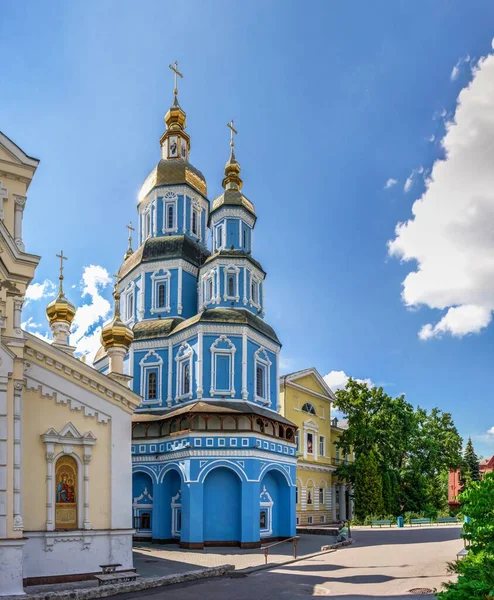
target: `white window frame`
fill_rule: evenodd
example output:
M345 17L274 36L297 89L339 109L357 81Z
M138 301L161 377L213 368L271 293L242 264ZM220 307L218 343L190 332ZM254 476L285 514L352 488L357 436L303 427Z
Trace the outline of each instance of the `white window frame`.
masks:
M176 233L178 230L178 197L176 193L172 192L166 192L162 200L163 204L163 222L162 233ZM172 228L168 227L168 207L173 205L173 221Z
M318 496L319 506L324 506L326 498L325 499L326 493L326 492L325 488L320 486L318 490ZM321 498L321 490L322 492L322 501Z
M226 240L226 221L223 221L214 227L214 250L217 251L225 248ZM218 231L221 231L221 243L222 244L218 245Z
M265 486L264 485L260 495L260 509L259 516L261 511L266 511L266 523L267 527L260 530L260 537L267 537L273 534L272 523L272 515L273 507L274 503L270 495Z
M144 403L150 404L161 403L162 399L162 380L163 360L154 350L150 350L141 360L139 364L141 371L140 378L140 394ZM148 372L156 370L158 368L157 387L157 398L149 400L147 397L147 390ZM151 357L154 360L150 362Z
M135 288L135 284L132 280L126 287L123 292L123 305L124 311L123 319L126 324L135 320L136 307ZM132 311L129 310L129 304L132 300Z
M254 395L255 401L265 404L271 404L270 387L270 368L272 364L266 350L261 345L254 355ZM257 367L260 366L265 370L265 378L264 385L265 397L261 397L257 395Z
M150 310L151 314L162 313L169 313L171 310L171 273L167 270L160 269L151 274L152 286L152 291L151 308ZM158 285L165 282L165 307L158 307Z
M218 302L218 294L216 293L217 283L219 282L219 278L217 276L216 270L213 268L207 273L202 277L202 305L206 306L209 304L213 304ZM209 284L211 287L212 294L213 295L209 296L208 291Z
M224 267L224 293L223 297L224 301L233 300L239 302L240 298L239 291L239 277L240 269L234 265L229 265L226 267ZM229 276L234 276L234 296L229 295L228 282Z
M308 524L311 525L313 524L313 516L308 516L307 521Z
M210 348L211 356L211 379L210 394L212 398L215 395L219 395L223 396L228 394L233 398L235 395L235 359L236 347L226 335L220 335L213 343ZM230 360L229 386L229 390L218 390L216 378L217 372L217 360L218 356L228 356ZM219 344L226 344L228 348L219 348Z
M192 236L196 237L198 241L201 241L202 235L201 236L202 228L202 207L195 200L191 203L190 226L190 232ZM196 215L197 232L195 234L193 231L193 218L194 212Z
M144 235L143 237L144 241L151 237L153 232L153 222L152 207L152 203L150 203L147 208L143 213L144 219Z
M182 508L181 497L181 490L179 490L177 494L172 498L171 503L171 513L172 517L171 532L172 537L179 538L181 533L181 528L178 527L178 516L179 510L180 512Z
M250 271L250 288L249 292L250 298L250 305L258 309L262 308L261 307L261 280L257 277ZM255 300L253 293L253 289L257 289L257 303Z
M319 456L321 457L325 457L326 455L326 443L325 436L323 436L319 435Z
M314 447L314 438L316 434L314 432L310 431L308 432L306 432L306 442L307 454L314 455L316 455ZM308 439L309 435L312 436L312 451L313 452L309 451L309 443L308 445L309 440Z
M193 395L193 356L194 352L191 346L185 341L180 347L175 358L176 364L176 391L175 400L179 400L192 399ZM183 392L183 369L186 363L189 363L190 390L186 393Z

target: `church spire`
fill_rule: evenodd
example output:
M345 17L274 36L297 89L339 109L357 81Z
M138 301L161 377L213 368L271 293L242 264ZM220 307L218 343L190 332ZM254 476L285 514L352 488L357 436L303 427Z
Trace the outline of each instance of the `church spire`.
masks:
M232 120L226 125L230 130L230 155L225 167L225 177L222 182L223 188L226 190L241 190L243 182L240 176L241 167L236 158L234 150L235 141L234 136L239 133L234 127L234 121Z
M161 137L160 142L162 149L162 158L167 160L170 159L178 159L187 160L190 149L190 137L185 133L186 123L186 113L181 107L178 101L178 77L183 78L183 74L178 69L178 60L168 67L174 72L174 90L173 88L174 97L173 104L167 112L164 118L166 127L166 131Z
M68 258L61 252L55 256L60 259L59 278L59 291L57 297L47 305L46 312L53 335L53 341L54 345L58 346L67 351L72 352L73 348L69 347L68 342L68 337L70 332L70 328L76 312L74 305L68 301L64 294L63 287L63 281L64 277L63 272L64 266L62 262Z

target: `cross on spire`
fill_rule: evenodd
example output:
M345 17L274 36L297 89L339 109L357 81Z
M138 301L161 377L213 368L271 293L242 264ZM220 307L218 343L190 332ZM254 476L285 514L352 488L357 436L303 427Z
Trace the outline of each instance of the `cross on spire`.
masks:
M227 126L230 130L231 138L230 143L230 145L233 149L234 145L234 135L237 134L238 134L238 132L234 127L234 123L233 118L228 124L227 122Z
M69 259L63 254L63 250L61 250L60 253L55 256L60 259L60 267L59 282L60 280L59 295L62 296L63 294L63 290L62 283L64 278L63 273L64 268L63 261Z
M129 244L128 246L127 255L129 255L129 256L133 253L132 246L132 232L136 230L135 229L132 225L131 221L129 221L129 222L126 226L129 232L128 239Z
M174 94L176 98L178 94L178 83L177 76L178 76L183 79L183 74L178 71L178 61L174 61L173 65L169 64L169 68L174 72Z

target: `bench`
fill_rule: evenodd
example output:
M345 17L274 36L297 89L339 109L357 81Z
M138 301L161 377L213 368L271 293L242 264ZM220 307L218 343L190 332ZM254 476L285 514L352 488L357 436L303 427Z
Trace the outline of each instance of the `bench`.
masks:
M448 523L458 524L458 522L457 518L453 517L441 517L436 519L436 525Z
M371 523L371 528L375 526L377 526L381 527L384 525L391 527L392 525L392 521L390 520L372 520Z
M430 518L419 518L417 519L410 519L410 524L411 526L415 525L430 524L432 523L432 519Z
M122 565L118 563L111 564L99 565L102 570L102 574L93 576L98 580L99 586L104 585L108 585L118 583L122 583L134 581L140 576L135 571L116 572L116 569Z

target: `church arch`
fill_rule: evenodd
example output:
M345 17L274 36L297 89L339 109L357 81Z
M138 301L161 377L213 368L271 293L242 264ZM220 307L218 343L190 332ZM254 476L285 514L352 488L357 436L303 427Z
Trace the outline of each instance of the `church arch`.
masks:
M135 536L148 538L152 537L153 524L154 518L153 512L154 496L154 484L153 477L147 472L139 470L133 472L132 481L132 504L133 526L136 531Z
M225 466L215 466L206 475L204 481L203 499L204 529L204 543L241 543L241 504L242 496L241 492L242 482L237 472Z
M262 478L260 487L261 491L260 500L260 537L290 537L291 533L291 524L290 501L291 486L286 478L282 474L282 472L276 469L269 469Z
M231 470L237 474L241 481L247 481L247 477L245 472L239 465L232 461L219 459L212 461L203 467L198 476L198 482L204 482L209 472L216 468L223 467Z

